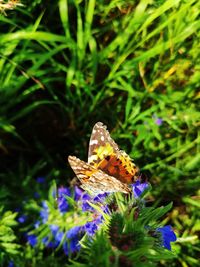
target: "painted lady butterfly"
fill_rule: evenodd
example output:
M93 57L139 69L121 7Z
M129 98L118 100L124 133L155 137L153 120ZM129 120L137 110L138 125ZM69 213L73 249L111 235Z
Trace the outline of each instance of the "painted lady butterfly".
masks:
M124 151L120 150L118 146L115 142L110 136L105 125L101 122L97 122L94 126L92 132L89 145L88 159L87 163L79 159L74 156L69 156L68 160L73 170L81 183L81 187L85 190L89 190L92 194L96 195L101 193L110 192L117 192L130 193L131 191L127 185L135 182L138 178L138 174L139 170L129 157Z

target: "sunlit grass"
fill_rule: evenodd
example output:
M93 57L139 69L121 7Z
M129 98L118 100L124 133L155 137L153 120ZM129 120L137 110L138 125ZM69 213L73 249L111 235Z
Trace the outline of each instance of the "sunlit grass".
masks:
M156 203L163 203L173 200L175 208L192 205L188 200L197 195L196 189L199 184L199 113L198 108L200 79L199 62L199 18L200 2L196 0L182 1L117 1L113 0L109 2L90 0L86 2L61 0L54 4L40 1L28 1L24 6L0 15L1 30L0 35L0 148L3 165L1 177L6 181L2 196L12 195L14 188L7 183L7 176L10 183L20 187L24 180L29 181L41 173L49 175L53 173L61 183L65 183L64 177L72 174L65 163L68 154L74 152L81 158L86 159L89 134L95 122L104 121L122 149L126 150L145 173L151 178L150 182L155 185L151 196L156 198ZM195 252L188 258L192 247L187 241L181 261L182 266L195 266ZM177 210L181 217L196 213L197 207L190 210ZM177 226L180 237L184 226L172 216L168 218ZM191 227L195 229L197 223L194 219ZM196 234L196 230L187 238ZM28 195L30 190L24 189ZM17 175L18 186L15 180Z

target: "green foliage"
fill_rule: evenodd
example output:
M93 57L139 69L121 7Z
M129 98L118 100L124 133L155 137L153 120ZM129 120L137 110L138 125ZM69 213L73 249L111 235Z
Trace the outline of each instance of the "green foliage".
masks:
M156 199L156 205L174 202L176 214L170 212L167 220L176 226L182 240L177 248L180 266L198 266L196 259L198 252L196 236L199 228L196 198L200 180L199 173L199 89L200 84L199 59L199 18L200 2L196 0L138 1L127 0L95 1L60 0L52 2L44 0L23 1L24 5L0 15L0 159L2 170L0 176L3 182L0 192L0 197L6 208L19 206L25 196L32 199L34 191L39 191L43 197L47 195L47 188L39 188L32 182L39 174L55 178L61 183L65 183L63 177L70 177L71 173L67 176L65 160L68 154L76 154L82 159L86 158L88 140L93 124L99 120L105 122L122 149L126 150L144 172L149 173L153 189L150 197ZM51 257L47 257L48 265L53 262ZM31 260L33 250L28 253ZM161 126L156 120L162 119ZM35 200L29 205L36 206ZM121 204L121 208L125 210L125 205Z
M171 216L173 219L174 224L179 233L181 233L179 240L176 245L176 252L177 250L179 256L178 261L184 266L198 266L199 262L198 257L196 257L196 253L200 252L199 251L199 239L200 221L199 198L197 197L189 198L191 197L184 197L182 202L187 204L186 205L173 210ZM181 212L181 209L184 209L184 212Z
M17 223L15 219L17 214L10 211L3 211L3 205L0 209L0 262L2 262L3 263L5 255L13 256L14 255L19 254L20 245L16 243L16 236L12 228L17 225Z
M146 266L157 266L157 263L161 260L167 260L172 259L175 255L165 249L161 249L161 245L158 240L158 236L156 234L156 225L158 225L157 219L165 214L171 207L171 204L162 209L162 215L159 208L155 209L151 208L143 208L139 213L139 218L138 215L138 211L135 207L130 208L133 204L131 198L127 204L127 208L126 213L114 212L110 215L108 230L104 231L104 227L92 238L87 238L81 241L83 248L80 252L78 260L76 261L71 260L72 264L71 266L111 266ZM155 226L151 227L153 221L154 225Z

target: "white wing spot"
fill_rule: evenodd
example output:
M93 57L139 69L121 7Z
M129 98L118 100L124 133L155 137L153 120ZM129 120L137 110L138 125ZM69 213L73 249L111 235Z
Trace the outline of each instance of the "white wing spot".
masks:
M90 145L93 145L98 144L98 140L91 140Z
M93 155L89 157L88 161L91 162L98 159L97 155Z
M105 139L103 135L101 137L101 141L104 141Z

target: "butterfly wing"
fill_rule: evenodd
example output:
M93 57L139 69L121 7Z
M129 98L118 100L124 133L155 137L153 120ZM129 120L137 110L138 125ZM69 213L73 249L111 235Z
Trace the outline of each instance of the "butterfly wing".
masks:
M130 158L124 151L119 151L119 153L110 155L105 158L98 164L97 169L101 170L105 173L111 176L115 177L115 178L123 183L128 184L134 183L138 178L139 173L139 169L138 168Z
M112 154L116 154L119 149L118 145L115 142L111 137L108 131L106 126L101 122L97 122L94 126L92 132L89 144L88 158L88 162L89 164L97 166L99 162L103 160L106 156Z
M83 189L91 191L92 194L96 195L101 193L110 192L121 192L126 193L126 194L131 192L128 186L115 178L105 173L101 170L97 169L89 164L79 159L74 156L69 156L68 159L69 163L82 185L81 186Z
M124 183L130 184L131 183L138 179L139 170L131 159L126 153L125 151L120 150L118 146L115 142L111 137L107 128L103 123L97 122L94 126L92 132L89 145L88 163L96 168L101 170L107 174L114 177Z

